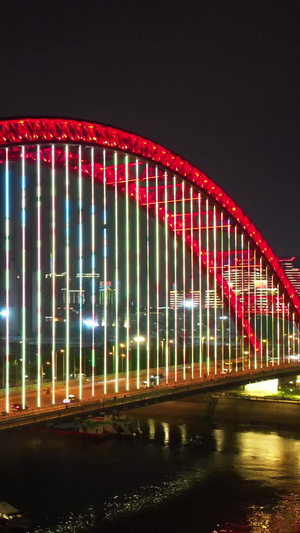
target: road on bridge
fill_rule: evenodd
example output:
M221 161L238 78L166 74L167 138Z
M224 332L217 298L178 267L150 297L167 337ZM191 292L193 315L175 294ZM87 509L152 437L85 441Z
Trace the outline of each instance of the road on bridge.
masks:
M112 375L107 381L107 395L103 393L104 384L102 376L95 376L95 393L92 398L92 389L91 380L84 380L82 387L82 401L86 402L94 400L100 400L104 401L110 398L116 397L133 396L149 389L149 393L168 387L206 383L212 380L215 382L221 378L226 380L226 384L238 377L249 376L249 380L263 371L266 373L266 379L272 376L272 368L275 370L274 375L276 374L276 369L292 369L296 372L299 368L299 364L291 363L286 365L258 368L257 370L251 369L248 373L240 370L224 374L219 367L217 374L203 375L203 377L199 378L199 365L194 365L194 379L192 379L191 368L186 368L186 380L183 379L183 367L178 368L177 377L177 381L175 384L175 372L174 368L169 369L169 383L166 383L166 379L161 379L159 385L153 385L148 388L145 384L147 378L146 371L140 374L140 390L136 389L136 375L131 376L129 382L129 392L126 388L126 378L125 374L120 374L118 381L118 393L115 392L115 380ZM42 383L41 390L41 405L40 409L49 409L52 405L52 394L51 383ZM55 405L60 410L66 395L66 386L64 382L56 383L55 392ZM26 403L29 407L29 410L36 410L37 406L37 390L31 386L26 391ZM15 402L21 402L21 388L11 389L9 398L11 407ZM70 380L69 385L69 394L72 394L78 398L79 390L78 380ZM5 412L6 400L4 388L0 392L0 411ZM156 374L156 369L151 369L150 375ZM165 373L161 369L160 373ZM46 392L50 390L50 394Z

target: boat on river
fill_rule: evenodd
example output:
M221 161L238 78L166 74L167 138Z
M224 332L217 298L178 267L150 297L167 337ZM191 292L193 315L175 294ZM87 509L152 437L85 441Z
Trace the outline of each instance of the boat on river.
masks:
M88 417L84 419L78 418L68 422L50 423L43 427L44 431L48 431L57 433L79 435L83 435L92 437L105 438L116 436L121 437L135 437L141 434L139 423L137 420L131 419L122 414L116 413L109 415L102 413L98 416L94 417Z
M9 532L17 531L27 531L32 527L32 522L28 516L22 515L18 509L14 507L10 504L4 501L0 501L0 531L11 531Z

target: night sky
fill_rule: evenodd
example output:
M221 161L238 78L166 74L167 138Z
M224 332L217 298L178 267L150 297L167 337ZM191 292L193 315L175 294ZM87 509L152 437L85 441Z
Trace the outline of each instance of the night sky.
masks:
M235 200L252 220L278 255L300 255L299 111L300 81L299 67L300 55L300 1L253 0L219 1L172 0L60 0L14 1L0 0L0 58L1 62L0 117L33 116L59 116L87 119L108 124L135 132L152 139L181 155L210 176Z

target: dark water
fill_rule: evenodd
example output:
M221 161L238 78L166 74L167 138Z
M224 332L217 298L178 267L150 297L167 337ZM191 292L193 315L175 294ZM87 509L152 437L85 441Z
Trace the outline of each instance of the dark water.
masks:
M213 427L199 419L184 416L181 410L180 419L173 417L138 415L144 435L140 440L110 440L105 442L93 441L83 437L60 436L29 431L1 434L0 449L1 498L29 514L35 523L34 533L142 531L174 532L188 530L203 533L218 532L295 533L300 531L300 433L285 432L277 433L266 428L258 430L245 427ZM203 450L192 450L186 446L190 436L202 434Z

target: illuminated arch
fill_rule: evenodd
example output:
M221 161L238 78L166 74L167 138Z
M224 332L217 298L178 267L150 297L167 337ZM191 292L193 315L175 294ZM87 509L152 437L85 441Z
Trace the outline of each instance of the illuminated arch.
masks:
M23 119L13 119L0 121L0 146L11 147L19 145L45 144L49 143L62 144L66 143L87 146L97 146L122 152L147 160L157 165L163 170L171 171L188 183L195 186L214 202L219 208L229 216L249 239L264 259L270 270L278 281L282 292L290 303L289 313L294 315L295 322L300 323L300 301L293 287L288 279L271 249L254 225L243 212L225 192L209 178L195 167L177 155L158 144L132 133L108 126L79 120L50 118L25 118ZM222 288L225 296L230 303L232 314L236 312L241 328L245 330L251 339L251 343L257 351L259 344L248 321L243 315L240 304L224 279L218 276L218 286ZM211 274L213 266L209 262L203 250L201 256L202 269L208 268ZM189 247L193 246L196 255L200 254L196 243L189 242L187 237L186 242ZM89 167L83 163L82 173L89 176ZM46 150L43 162L48 164ZM29 152L25 155L29 159L34 156ZM164 220L163 214L159 219ZM62 159L61 164L65 164Z

